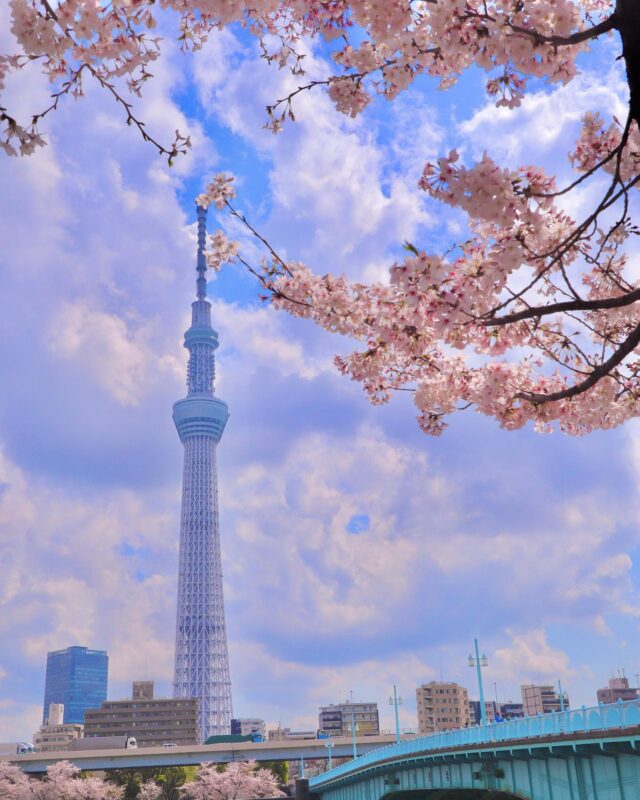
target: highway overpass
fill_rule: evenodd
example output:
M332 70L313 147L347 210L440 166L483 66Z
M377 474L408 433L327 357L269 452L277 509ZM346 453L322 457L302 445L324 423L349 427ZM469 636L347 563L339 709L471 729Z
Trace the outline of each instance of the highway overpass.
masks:
M329 754L328 741L332 741L331 758L353 758L353 742L351 737L340 737L329 739L294 740L255 743L246 742L170 747L160 747L108 750L41 752L11 756L0 756L0 760L10 761L17 764L27 773L44 772L48 766L66 759L83 770L97 770L198 765L204 762L227 763L233 761L287 761L319 759L327 759ZM396 741L393 735L362 736L356 739L357 752L359 756Z

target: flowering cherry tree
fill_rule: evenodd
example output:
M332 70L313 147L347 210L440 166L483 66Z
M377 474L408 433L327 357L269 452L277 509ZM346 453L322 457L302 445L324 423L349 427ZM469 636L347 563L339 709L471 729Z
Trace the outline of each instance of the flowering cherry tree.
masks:
M205 763L198 770L195 780L184 785L181 791L184 800L253 800L257 798L270 798L285 797L284 793L278 789L276 778L270 770L257 768L255 760L248 762L233 762L227 765L223 771L219 771L214 763Z
M81 778L79 769L68 762L63 761L49 767L43 780L28 777L18 766L4 762L0 763L0 797L4 800L122 800L124 790L95 777Z
M377 94L392 99L420 75L431 76L446 90L470 66L485 71L487 92L500 107L520 106L532 78L567 85L577 75L576 60L599 37L615 33L612 59L620 53L625 63L629 92L628 116L620 122L606 119L586 107L581 132L569 155L576 177L564 186L537 164L508 170L486 155L476 164L464 164L455 149L425 166L418 186L430 197L467 213L470 236L444 255L408 243L406 258L390 266L390 282L370 285L351 283L343 276L316 275L303 264L283 259L233 203L233 178L218 175L197 202L225 208L265 245L265 259L252 265L220 231L211 242L210 263L215 269L228 259L241 261L257 276L274 305L360 342L358 351L336 360L340 371L361 382L374 403L386 402L396 390L412 391L423 430L438 435L452 412L472 406L512 429L532 421L543 430L555 424L569 434L614 427L640 411L640 287L628 258L638 230L632 219L633 190L640 180L640 0L255 0L250 5L236 0L106 0L9 0L19 52L0 57L0 84L10 72L30 67L44 69L54 87L50 105L22 122L0 105L1 144L9 154L28 154L45 142L39 126L67 95L80 95L86 78L95 79L123 110L127 122L170 160L190 145L178 132L172 145L163 145L149 134L122 90L122 80L134 96L141 92L162 44L154 34L159 7L179 12L179 38L184 49L199 49L216 29L239 22L258 37L265 59L291 68L300 85L267 107L267 125L276 133L293 115L300 92L324 87L340 112L356 117ZM335 39L334 70L323 79L305 80L302 39L315 36ZM607 182L590 211L575 219L566 211L568 195L590 183L600 187L603 176Z

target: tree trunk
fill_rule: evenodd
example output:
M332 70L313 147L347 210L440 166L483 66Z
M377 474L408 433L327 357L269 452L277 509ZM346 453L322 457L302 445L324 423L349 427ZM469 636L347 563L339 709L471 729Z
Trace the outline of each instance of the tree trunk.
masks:
M621 36L623 48L623 55L626 66L628 84L630 93L629 106L631 118L640 126L640 0L617 0L615 13L616 21L616 26Z

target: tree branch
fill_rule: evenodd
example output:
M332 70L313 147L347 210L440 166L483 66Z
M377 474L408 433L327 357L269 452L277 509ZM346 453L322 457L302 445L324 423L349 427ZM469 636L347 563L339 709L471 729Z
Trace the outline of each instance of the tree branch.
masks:
M502 326L528 319L536 318L569 311L593 311L625 307L634 303L640 299L640 288L621 296L604 298L599 300L577 300L554 303L544 306L533 307L497 318L480 320L481 324L487 327L493 327Z
M640 343L640 323L618 349L612 355L609 359L601 364L583 381L565 390L549 394L544 394L521 392L516 394L514 398L525 400L538 405L574 397L584 393L605 377L629 355Z
M597 25L591 28L578 32L567 37L559 36L547 36L536 31L508 23L509 27L516 33L527 35L534 39L538 44L550 44L556 46L572 46L597 37L616 28L618 23L618 19L615 13Z

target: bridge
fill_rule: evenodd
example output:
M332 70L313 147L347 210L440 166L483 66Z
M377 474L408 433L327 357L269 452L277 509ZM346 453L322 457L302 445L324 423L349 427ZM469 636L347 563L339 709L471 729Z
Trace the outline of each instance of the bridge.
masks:
M246 742L168 747L156 747L128 749L39 752L20 755L0 755L0 759L18 764L26 773L40 773L46 771L47 767L61 760L67 760L84 770L104 770L149 767L187 766L198 765L204 762L224 763L249 760L264 761L291 761L329 758L329 749L326 745L328 739L311 739L264 742L258 743ZM356 752L365 754L395 740L393 735L356 737ZM332 738L331 757L336 758L353 758L353 741L351 737Z
M423 737L376 749L311 779L308 791L318 800L475 800L517 797L529 800L640 800L640 700L513 720Z

